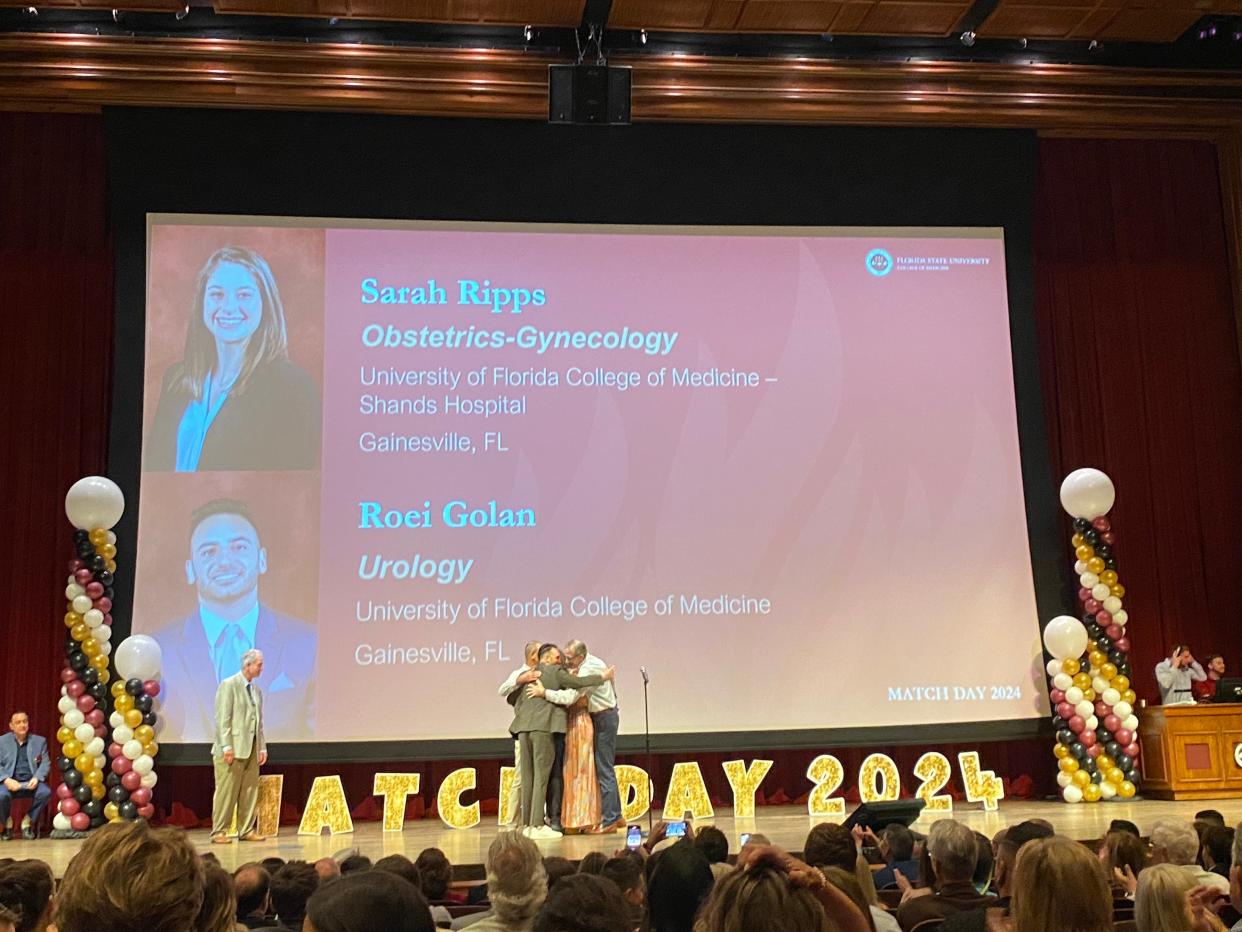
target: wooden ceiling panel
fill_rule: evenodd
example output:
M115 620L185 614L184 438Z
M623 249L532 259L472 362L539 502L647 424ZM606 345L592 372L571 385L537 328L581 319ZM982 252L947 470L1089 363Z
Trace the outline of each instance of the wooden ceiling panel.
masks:
M617 28L688 31L704 29L731 31L742 3L719 4L710 0L614 0L608 22L611 27ZM736 8L726 22L714 9L718 6L728 6Z
M844 4L840 2L823 2L819 0L750 0L744 3L737 25L737 31L775 33L820 33L828 31Z
M1128 8L1119 11L1098 34L1098 38L1121 41L1172 42L1176 40L1208 11L1195 9L1140 9Z
M823 33L895 35L947 35L971 4L968 0L614 0L609 22L612 27L673 31L697 30L715 32L815 34Z
M338 16L372 20L480 25L578 26L586 0L523 0L519 3L500 0L212 0L217 13L230 14L318 17Z
M5 1L0 6L32 6L59 9L102 10L121 9L125 11L140 12L173 12L181 10L184 5L184 0L136 0L132 2L118 3L118 0L24 0L20 3Z
M862 34L881 35L908 35L945 36L950 34L958 22L971 6L969 2L927 2L922 0L878 0L867 13L857 31Z
M1074 35L1076 30L1090 17L1092 4L1085 9L1080 5L1021 5L1010 3L998 8L977 30L979 36L1008 38L1021 37L1047 39L1065 39Z
M1005 38L1018 37L1061 39L1107 39L1116 41L1173 42L1200 18L1209 15L1235 15L1242 12L1242 0L999 0L996 8L978 30L980 36Z

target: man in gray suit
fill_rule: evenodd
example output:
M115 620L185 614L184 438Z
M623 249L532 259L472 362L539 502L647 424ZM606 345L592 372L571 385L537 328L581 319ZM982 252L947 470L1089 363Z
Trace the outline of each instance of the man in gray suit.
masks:
M562 833L543 823L549 777L555 754L553 734L565 734L567 727L567 709L519 688L509 697L515 703L515 716L509 732L520 742L520 832L534 839L560 838ZM614 670L610 666L600 674L583 677L574 676L561 667L562 658L559 648L551 643L540 646L538 654L539 681L545 690L580 689L597 686L613 678Z
M260 768L268 760L263 727L263 697L256 681L263 669L263 654L251 648L242 655L240 672L224 679L217 689L215 699L215 739L212 750L216 786L213 799L212 843L223 844L230 843L229 830L236 810L238 837L243 842L265 841L265 837L257 833L255 824Z
M26 711L15 711L11 717L10 732L0 736L0 824L3 840L9 840L8 823L11 801L15 797L33 798L34 802L23 826L23 836L28 839L35 839L39 817L53 794L46 782L51 767L46 738L29 734L29 720Z

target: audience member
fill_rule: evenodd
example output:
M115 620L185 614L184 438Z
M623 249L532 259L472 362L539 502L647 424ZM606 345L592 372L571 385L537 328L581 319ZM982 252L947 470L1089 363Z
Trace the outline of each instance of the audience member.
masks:
M728 863L729 849L728 837L720 830L714 826L704 826L697 831L694 841L695 845L703 852L711 867L714 876L718 879L723 874L732 871L732 866Z
M491 911L478 921L470 924L470 928L476 932L529 932L547 895L547 882L542 858L535 843L518 832L502 832L489 846L487 860L487 880ZM567 883L571 878L563 878L559 883Z
M6 907L16 915L15 925L18 932L45 932L51 922L54 909L54 879L50 868L46 863L36 860L10 861L0 867L0 906Z
M1233 848L1231 854L1230 885L1230 903L1235 913L1242 914L1242 825L1235 829ZM1230 932L1242 932L1242 919L1239 919L1233 926Z
M413 861L404 855L398 853L386 856L375 862L373 866L374 870L386 871L401 876L421 890L421 874Z
M1098 855L1105 867L1114 899L1119 899L1133 896L1138 877L1147 864L1147 845L1137 836L1125 831L1110 831L1102 840Z
M931 919L944 919L959 911L995 905L995 896L978 894L972 882L978 855L978 846L974 832L961 823L947 818L934 823L929 832L926 848L935 882L932 894L920 895L907 884L902 885L903 900L896 913L901 928L907 932L919 923Z
M268 871L269 876L274 876L277 871L283 866L285 862L282 858L274 856L264 858L259 862L264 869Z
M1135 919L1139 932L1199 932L1188 896L1196 886L1194 876L1184 869L1185 865L1167 863L1150 866L1139 875L1135 901ZM1218 921L1215 927L1223 928Z
M464 904L465 896L451 891L450 886L452 879L452 866L445 854L438 848L433 847L423 850L414 861L420 875L423 895L432 903L445 903Z
M4 906L0 906L0 932L15 932L17 927L18 917L16 913Z
M559 880L577 872L575 865L566 858L558 856L550 856L543 859L547 882L547 888L549 892L553 889Z
M600 851L591 851L580 859L577 870L578 873L593 874L597 875L601 873L603 866L608 862L608 855Z
M278 920L277 928L294 932L302 932L303 928L307 902L319 887L321 881L315 866L301 860L290 860L278 869L272 877L270 892L272 908Z
M1009 911L1014 886L1016 862L1020 851L1031 842L1051 837L1051 833L1042 823L1027 820L1006 830L996 847L994 866L994 877L998 898L983 907L961 911L947 918L941 928L941 932L985 932L988 925L988 913L992 908Z
M335 881L322 884L307 902L304 932L422 932L432 932L436 928L426 901L421 893L404 879L386 871L365 870L352 872Z
M1068 838L1053 836L1035 840L1022 846L1013 870L1012 894L1009 906L1011 932L1113 932L1112 898L1103 864L1082 845Z
M1198 835L1193 826L1182 822L1163 820L1157 822L1151 832L1151 842L1154 851L1163 855L1162 862L1179 868L1193 880L1192 886L1199 885L1211 886L1224 893L1229 891L1229 882L1227 878L1203 869L1196 863L1200 847Z
M266 869L256 862L241 865L233 874L233 881L237 902L237 921L247 929L258 929L268 925L267 915L270 902L270 888L271 878Z
M975 832L977 855L976 865L972 878L972 882L977 892L981 894L988 892L992 884L994 861L993 851L991 841L981 833Z
M1113 819L1110 824L1108 831L1109 833L1120 832L1125 832L1130 834L1137 838L1141 838L1141 834L1136 824L1130 820L1120 819Z
M343 876L353 872L362 872L372 869L372 862L370 858L354 850L339 862L339 874Z
M634 932L628 916L627 905L616 885L598 874L580 873L562 879L557 885L556 890L547 897L533 924L533 932Z
M108 824L92 832L69 865L58 889L55 924L59 932L183 932L192 929L204 896L204 866L182 830L173 828L151 829L145 821L128 822L122 821Z
M314 864L314 868L321 882L337 878L341 876L340 864L336 859L329 857L318 859Z
M1194 817L1195 821L1202 821L1216 824L1222 827L1226 827L1226 822L1223 815L1220 811L1212 809L1207 809L1197 812Z
M204 864L204 896L193 927L196 932L236 932L240 928L246 928L237 922L237 901L233 878L217 864Z
M821 869L826 880L848 897L867 919L869 927L876 932L900 932L900 928L894 916L868 899L856 873L849 872L839 867L828 866Z
M607 861L600 875L615 883L621 892L626 904L628 925L631 932L640 928L644 923L646 912L645 880L642 861L637 858L626 856L618 856Z
M713 886L714 878L706 857L689 839L683 839L653 856L654 863L648 876L647 891L649 929L653 932L692 932L696 913Z
M1204 868L1208 871L1226 878L1230 874L1233 841L1235 832L1233 828L1209 823L1201 839L1201 861Z
M874 874L874 883L878 890L896 886L895 870L899 870L908 878L916 877L918 872L918 862L913 859L915 837L908 827L897 823L883 827L877 839L880 852L887 864Z
M775 848L746 845L738 858L738 869L723 877L711 892L696 927L696 932L843 932L869 932L873 927L866 915L849 897L825 878L823 872ZM671 855L677 849L671 849L664 857ZM848 880L853 876L843 871Z
M804 844L803 860L810 866L822 869L836 868L852 876L858 885L858 891L867 907L876 928L883 930L897 930L896 919L879 905L869 865L859 855L857 845L860 836L853 834L842 825L833 823L819 823L811 829ZM875 836L861 833L861 839ZM845 890L849 895L853 890Z

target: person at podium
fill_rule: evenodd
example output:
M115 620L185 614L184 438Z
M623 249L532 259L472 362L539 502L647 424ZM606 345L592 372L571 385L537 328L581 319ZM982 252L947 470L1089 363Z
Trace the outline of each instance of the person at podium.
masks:
M1224 677L1226 670L1225 662L1222 656L1218 654L1209 654L1204 663L1206 675L1206 680L1193 682L1191 687L1194 700L1201 702L1209 702L1215 699L1218 681Z
M1155 673L1161 692L1161 702L1165 705L1194 702L1192 683L1207 681L1207 675L1200 664L1196 661L1188 647L1183 644L1178 644L1173 647L1171 655L1156 666Z

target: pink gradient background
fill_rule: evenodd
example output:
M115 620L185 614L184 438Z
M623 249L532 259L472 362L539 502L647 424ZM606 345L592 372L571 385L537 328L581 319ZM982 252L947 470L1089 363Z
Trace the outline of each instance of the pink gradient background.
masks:
M306 586L318 585L320 736L324 740L503 736L511 714L495 687L519 662L524 641L581 639L617 669L623 732L642 731L640 664L651 673L652 731L679 732L815 728L1012 719L1046 712L1019 462L1001 237L904 236L898 231L844 235L728 235L527 228L521 231L328 228L324 246L324 445L321 469L319 562L302 565ZM361 416L359 395L444 398L445 389L360 386L359 369L371 366L405 369L581 366L647 372L663 367L738 368L779 380L751 389L466 388L463 397L527 394L528 414L493 418ZM366 348L359 335L369 323L442 327L677 330L681 336L667 358L630 351L439 350ZM476 599L593 596L639 598L724 592L772 599L768 616L617 619L465 620L465 604ZM503 432L508 454L365 454L357 446L363 432L419 434ZM474 558L466 584L358 579L361 554ZM536 509L537 528L452 530L439 525L439 507L454 498ZM455 304L458 277L547 290L548 304L514 316ZM449 640L472 647L477 663L364 667L353 662L357 644L436 647ZM444 599L463 604L459 622L358 622L354 605L360 600L418 603ZM371 276L385 284L419 286L431 277L448 290L450 304L432 307L361 305L360 281ZM863 259L877 245L897 255L988 257L991 264L873 277ZM888 686L1020 686L1021 699L890 703ZM428 498L437 521L432 529L359 530L359 501L418 510ZM484 659L488 640L503 642L506 660ZM161 521L143 502L142 527Z

